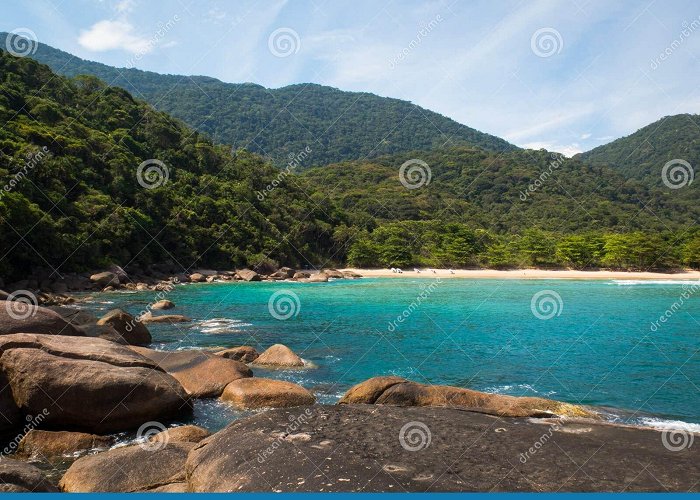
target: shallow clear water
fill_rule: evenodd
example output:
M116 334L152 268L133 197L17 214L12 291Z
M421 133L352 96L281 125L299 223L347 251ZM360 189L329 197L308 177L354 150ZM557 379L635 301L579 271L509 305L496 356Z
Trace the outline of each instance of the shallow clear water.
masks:
M579 281L575 280L518 280L410 279L379 279L342 280L318 284L279 282L198 284L178 286L166 297L177 304L171 312L193 317L192 324L149 325L158 349L185 349L197 347L252 345L260 351L275 343L283 343L318 367L313 369L273 371L254 369L254 375L292 380L314 391L320 402L333 403L352 385L375 375L400 375L419 382L453 385L503 394L538 396L609 408L622 422L651 423L658 419L700 423L700 287L694 282ZM95 311L121 307L135 315L154 300L155 292L101 294L87 304ZM198 401L194 420L214 430L243 414L217 401ZM292 315L286 320L275 319L267 304L276 291L291 299ZM541 293L538 314L551 319L538 319L531 307L534 294L545 291L557 292L561 302L551 292ZM652 322L674 308L667 321L652 329ZM405 320L389 324L406 311ZM688 295L677 308L680 295Z

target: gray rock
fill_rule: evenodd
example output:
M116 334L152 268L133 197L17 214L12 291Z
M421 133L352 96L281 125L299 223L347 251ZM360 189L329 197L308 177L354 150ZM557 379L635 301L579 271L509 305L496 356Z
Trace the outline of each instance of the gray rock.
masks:
M700 491L700 447L695 446L679 451L670 451L663 446L661 433L655 430L621 427L597 423L558 422L557 427L524 419L502 418L451 408L404 408L384 406L339 405L303 407L273 410L237 421L198 444L187 459L188 490L193 492L294 491L332 492L337 491L391 492L478 491Z

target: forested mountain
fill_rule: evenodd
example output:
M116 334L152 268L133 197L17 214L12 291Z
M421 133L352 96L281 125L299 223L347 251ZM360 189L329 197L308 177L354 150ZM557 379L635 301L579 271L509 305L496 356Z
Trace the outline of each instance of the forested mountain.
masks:
M652 185L662 185L662 169L666 163L675 159L684 160L696 168L700 165L700 114L681 114L665 117L629 135L576 156L581 160L595 165L609 165L628 178L641 179Z
M696 266L700 263L700 239L696 222L700 216L700 209L694 201L697 195L697 185L686 186L684 196L664 186L650 187L636 180L629 180L612 168L588 164L545 151L524 150L498 154L467 148L453 148L384 157L370 161L345 163L309 170L302 175L348 214L351 227L336 231L336 240L348 239L348 261L357 265L457 267L474 266L503 267L534 266L602 267L643 269ZM403 164L415 168L412 178L407 166L402 184L400 171Z
M94 75L111 85L120 87L210 136L214 141L268 156L278 166L285 165L290 157L310 146L312 153L300 169L344 160L368 158L390 153L463 144L494 151L504 151L518 149L501 138L480 132L406 101L378 96L370 93L346 92L334 88L312 84L299 84L276 89L269 89L250 83L237 84L225 83L213 78L198 76L163 75L134 69L118 68L84 60L44 44L38 44L38 50L31 56L62 75L73 76L84 74ZM7 33L0 33L0 42L4 42Z
M108 87L96 77L82 76L71 79L55 75L47 66L0 51L0 184L0 275L7 279L18 278L39 267L59 271L97 269L112 261L132 269L170 260L184 271L200 266L224 269L261 264L399 266L418 265L463 267L556 266L652 269L700 266L700 234L695 226L698 219L697 182L676 190L626 177L614 167L570 160L546 151L520 150L497 153L464 146L403 153L319 167L297 174L290 169L279 170L254 153L242 150L235 153L117 87ZM307 156L305 149L295 156L295 163L303 163Z
M62 272L79 269L94 269L111 261L128 266L146 266L164 260L174 261L183 271L204 264L226 268L257 264L272 258L278 262L304 264L306 258L319 260L333 252L332 229L337 223L323 206L323 200L311 201L298 178L264 196L255 196L278 177L280 171L256 155L243 150L232 156L230 148L213 144L211 140L116 87L108 88L96 77L80 77L69 81L29 58L17 58L0 50L0 176L0 272L5 279L24 275L35 266Z

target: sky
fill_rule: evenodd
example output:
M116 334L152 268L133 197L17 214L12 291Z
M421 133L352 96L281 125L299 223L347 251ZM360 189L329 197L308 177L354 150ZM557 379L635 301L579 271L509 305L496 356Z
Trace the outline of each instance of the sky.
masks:
M30 30L39 41L86 59L120 67L131 67L163 73L211 76L227 82L252 82L274 88L297 83L313 82L351 91L364 91L407 100L474 128L505 138L518 146L554 150L571 156L632 132L666 115L700 112L700 4L695 0L588 1L582 0L536 1L450 0L425 1L239 0L6 0L1 4L0 31Z

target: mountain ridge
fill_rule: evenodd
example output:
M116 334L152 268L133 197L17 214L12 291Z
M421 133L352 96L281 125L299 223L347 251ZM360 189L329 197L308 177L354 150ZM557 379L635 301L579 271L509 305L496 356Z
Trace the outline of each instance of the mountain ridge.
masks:
M131 68L120 68L85 60L45 44L37 43L32 57L62 75L71 77L81 74L97 76L109 85L121 87L209 136L216 142L230 145L235 149L244 148L270 158L277 166L285 165L287 156L298 153L311 144L313 151L308 164L300 165L300 170L315 166L415 150L431 149L446 145L469 145L492 151L509 151L520 149L503 139L477 130L437 113L400 99L379 96L368 92L350 92L314 83L300 83L272 89L253 83L227 83L212 77L163 74ZM10 35L0 32L0 42Z

